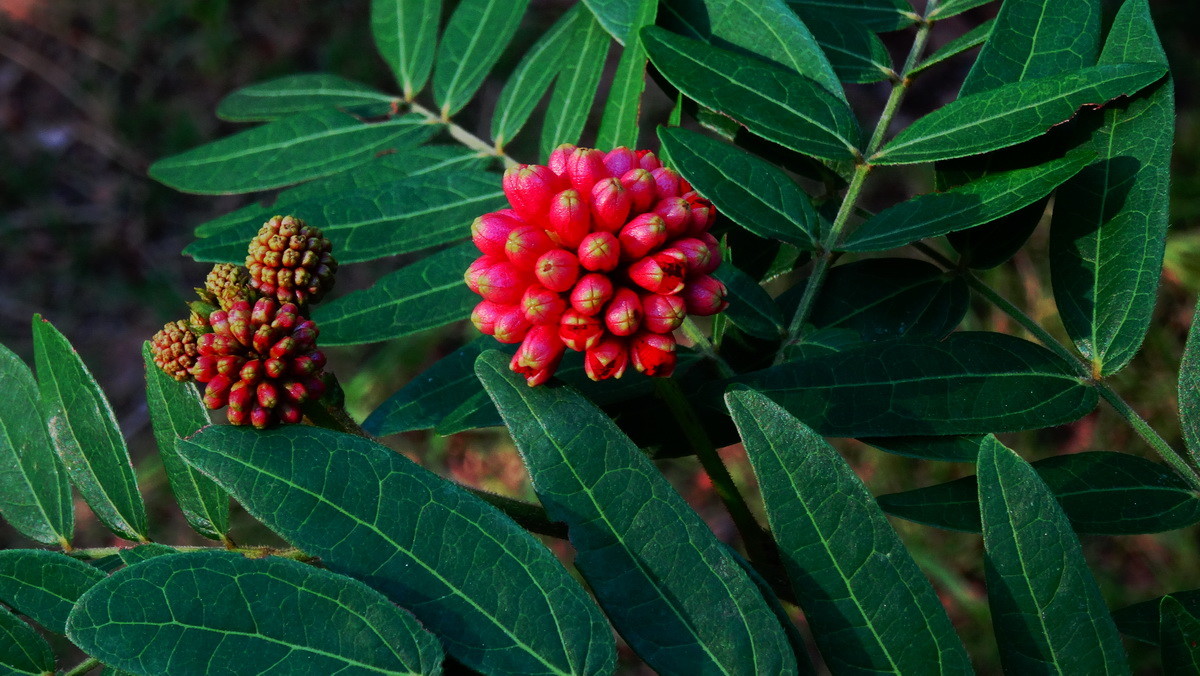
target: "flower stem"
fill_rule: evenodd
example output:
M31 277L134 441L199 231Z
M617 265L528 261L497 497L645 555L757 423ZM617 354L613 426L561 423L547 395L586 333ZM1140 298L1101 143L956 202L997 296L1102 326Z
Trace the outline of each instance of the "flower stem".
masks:
M267 556L273 556L305 562L315 561L316 557L311 556L296 548L277 548L266 546L226 547L193 546L185 545L163 545L181 553L200 551L231 551L239 553L251 558L261 558ZM114 547L99 547L97 548L77 548L65 553L70 556L83 560L94 560L116 555L128 548Z
M501 160L506 168L515 166L519 163L503 151L471 133L464 128L448 119L443 117L414 101L406 103L413 112L424 116L430 124L441 124L446 125L449 135L463 145L474 150L479 151L481 155L496 157Z

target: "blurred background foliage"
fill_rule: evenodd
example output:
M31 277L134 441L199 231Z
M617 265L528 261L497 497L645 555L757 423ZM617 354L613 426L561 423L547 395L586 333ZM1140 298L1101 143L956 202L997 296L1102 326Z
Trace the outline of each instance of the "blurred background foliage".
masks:
M149 508L154 539L175 544L200 544L171 500L148 426L140 347L165 321L184 316L183 304L208 268L180 255L193 227L246 203L249 198L181 195L146 178L148 163L235 131L241 126L219 121L213 113L220 98L238 87L289 73L327 71L394 92L391 74L372 48L366 0L298 4L292 0L88 0L0 0L0 341L31 363L30 317L40 311L72 340L110 398L129 442ZM1176 372L1200 283L1200 121L1195 84L1200 73L1200 10L1194 0L1150 0L1176 79L1179 112L1172 189L1172 225L1155 324L1138 359L1115 378L1114 385L1171 443L1181 445L1175 394ZM1200 544L1195 529L1153 536L1085 537L1085 550L1112 608L1149 598L1170 590L1200 587ZM980 537L893 522L942 595L982 673L996 665L984 590ZM330 349L332 366L342 379L351 413L361 419L392 392L475 331L465 324L375 346ZM520 459L503 431L481 431L444 438L418 431L384 441L448 477L509 495L532 498ZM1030 460L1056 454L1105 449L1152 455L1116 416L1103 409L1069 426L1004 439ZM973 473L973 466L907 460L851 442L841 446L876 494L915 488ZM1044 266L1045 224L1017 257L986 277L1045 326L1059 327ZM520 51L572 3L568 0L534 0L511 53L498 66L476 100L455 119L486 138L491 108ZM674 460L663 465L678 488L723 538L736 534L694 461ZM959 56L917 83L897 126L952 99L971 59ZM894 169L867 200L883 207L930 185L927 170ZM406 260L343 267L335 294L362 287ZM996 13L994 3L937 25L931 50ZM979 303L965 325L1021 333L1007 318ZM887 92L883 86L846 86L861 111L878 111ZM113 543L80 507L77 544L95 546ZM239 542L271 544L274 538L245 518L232 531ZM736 479L745 486L754 480L739 446L723 450ZM663 120L670 102L651 85L643 120ZM516 144L508 149L518 159L537 162L536 148ZM0 523L0 545L31 545ZM902 55L911 37L905 32L883 36ZM1147 648L1139 657L1149 665L1156 660ZM583 141L594 136L594 119ZM1128 646L1137 661L1140 647Z

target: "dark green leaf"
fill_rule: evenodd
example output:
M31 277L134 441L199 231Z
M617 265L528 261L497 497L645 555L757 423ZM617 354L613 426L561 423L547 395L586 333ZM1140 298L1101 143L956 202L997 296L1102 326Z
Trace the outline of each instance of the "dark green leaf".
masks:
M656 27L647 27L642 33L644 43L654 64L671 83L696 101L735 119L756 134L802 153L833 161L852 160L857 156L861 133L853 114L845 103L828 92L816 81L781 70L754 59L675 35Z
M742 390L728 393L725 399L759 481L766 511L788 576L828 667L835 673L920 673L936 666L939 673L972 673L969 659L936 594L864 486L843 458L823 439L762 394Z
M798 13L807 10L818 10L861 23L876 31L885 32L904 28L914 23L912 7L904 0L788 0L788 4L795 8Z
M1160 605L1161 628L1160 643L1164 673L1173 674L1191 674L1200 673L1200 620L1191 614L1175 599L1169 595L1164 597Z
M1188 453L1194 462L1200 462L1200 305L1198 305L1190 326L1178 377L1178 401L1180 422L1185 443Z
M1159 645L1161 637L1160 628L1160 610L1163 600L1170 597L1180 604L1185 611L1194 616L1200 616L1200 589L1171 592L1169 595L1134 604L1114 611L1112 615L1120 631L1127 636L1154 645Z
M584 0L582 4L588 8L602 27L621 45L629 45L629 39L644 23L641 15L647 3L642 0Z
M45 640L32 628L0 605L0 667L6 668L6 673L14 675L51 676L55 673L55 660L52 650Z
M462 274L479 253L472 244L468 243L436 253L382 277L371 287L325 302L315 309L313 318L321 328L321 343L326 346L369 343L391 339L467 318L480 299L464 283Z
M1091 360L1094 372L1105 377L1126 366L1137 353L1151 321L1164 254L1169 212L1170 163L1174 136L1174 93L1170 79L1104 112L1104 122L1085 147L1098 151L1100 159L1062 186L1057 193L1051 231L1049 260L1055 300L1064 326L1083 355ZM1145 0L1127 0L1119 12L1099 61L1103 64L1146 62L1166 65L1166 56L1159 41Z
M966 33L948 42L931 55L927 57L916 67L909 74L914 75L956 56L983 43L989 36L994 27L995 19L989 20L973 28Z
M658 9L658 0L636 0L634 19L624 43L624 47L608 94L595 145L603 151L621 146L637 147L639 127L638 119L641 108L642 95L645 89L647 56L638 33L644 26L653 25ZM594 4L604 0L589 0Z
M829 14L823 11L802 11L803 4L795 5L801 17L827 56L838 78L843 82L869 83L887 80L893 74L891 57L882 41L873 31L863 24L847 19L841 14Z
M725 285L728 291L727 299L729 306L724 312L732 323L750 335L768 340L778 340L786 334L785 321L781 312L769 294L752 278L744 272L728 263L724 263L712 274Z
M244 87L228 95L218 104L217 115L223 119L233 121L267 121L293 114L325 108L331 108L381 102L388 103L395 100L394 96L377 91L366 85L328 73L310 73L287 76Z
M900 133L870 159L875 164L905 164L934 161L984 153L1026 141L1073 117L1081 107L1101 105L1112 99L1135 93L1163 76L1166 67L1154 64L1121 64L1096 66L1058 75L1006 84L991 90L963 97L919 119Z
M1098 399L1095 390L1082 383L1072 366L1039 345L1011 336L987 332L958 332L942 340L912 338L872 343L821 358L793 361L732 379L764 393L823 435L841 437L973 434L1041 428L1076 420L1094 408Z
M679 496L653 464L606 415L569 387L527 387L521 378L509 371L506 356L488 351L478 359L475 371L502 414L529 468L533 484L552 518L566 522L577 554L575 562L618 631L650 667L663 674L733 673L744 674L796 674L796 664L782 627L753 584L695 512Z
M153 558L117 572L84 595L69 620L69 636L82 649L112 666L141 674L184 674L247 673L325 676L332 674L440 674L443 653L437 641L410 615L392 604L385 596L358 581L291 560L272 557L250 559L233 552L212 550Z
M797 662L798 673L807 676L815 676L816 671L811 661L805 638L781 602L770 584L751 564L729 545L725 545L726 552L743 569L762 595L782 626Z
M138 489L129 454L110 404L91 374L65 337L39 314L33 318L33 334L37 374L47 426L56 449L71 479L100 521L116 534L129 540L144 541L147 530L145 507Z
M1110 535L1156 533L1186 527L1200 521L1200 498L1188 484L1165 466L1131 455L1109 452L1087 452L1054 457L1033 463L1033 467L1054 495L1077 533ZM879 497L879 504L890 514L916 522L948 529L975 532L980 531L976 478L972 476L941 484Z
M712 201L720 213L757 235L790 243L804 249L812 248L819 219L806 193L779 168L735 146L723 143L697 133L676 127L659 129L659 137L680 171L696 190Z
M560 72L548 105L540 139L540 157L547 158L554 148L563 143L577 143L581 136L598 89L610 43L609 36L590 12L581 12L575 31L570 40L573 56L567 60Z
M0 513L9 524L29 538L48 544L67 545L73 535L74 519L71 491L66 472L56 454L41 411L42 405L37 383L28 367L9 349L0 344Z
M106 577L104 572L61 553L46 550L10 549L0 552L0 601L17 612L27 616L53 632L64 635L68 616L79 597L99 581Z
M206 477L198 473L179 458L175 449L176 440L189 436L211 422L194 384L176 382L154 364L149 343L142 345L147 384L146 397L156 442L171 489L189 525L203 536L213 539L222 540L229 527L229 499L227 494Z
M973 435L961 435L957 436L926 436L873 438L864 436L861 441L886 452L904 456L938 461L959 462L975 462L981 445L986 437Z
M979 493L989 602L1003 666L1008 673L1058 673L1067 665L1076 673L1130 673L1119 636L1067 518L1049 490L1030 465L990 436L981 448L978 461Z
M522 128L547 89L563 67L564 63L563 57L586 17L586 10L580 5L575 5L564 14L527 52L509 78L499 96L491 124L491 135L497 148L503 148Z
M420 115L408 115L377 123L365 123L352 115L334 109L320 109L290 116L233 135L155 162L148 170L152 178L181 191L205 194L244 193L280 187L334 174L367 162L379 152L419 145L437 130Z
M938 5L935 11L931 13L930 20L943 20L989 3L995 0L946 0Z
M362 438L307 426L290 426L268 432L214 426L179 444L181 455L230 491L247 511L308 554L317 556L332 570L363 579L412 612L444 642L448 652L465 665L486 673L612 673L616 654L610 629L589 597L541 543L494 508L385 447Z
M131 566L146 560L160 556L171 555L179 553L179 550L169 546L153 543L148 543L131 548L119 550L118 555L123 563L127 566Z
M371 28L377 50L393 71L406 99L411 100L425 86L432 67L443 0L371 0Z
M878 213L855 229L839 249L847 251L881 251L907 245L912 242L982 225L993 221L1041 199L1093 161L1096 154L1089 152L1078 152L1050 162L1022 169L992 174L946 191L924 194Z
M457 6L447 24L437 50L433 80L434 99L438 103L443 120L461 110L472 98L515 34L529 0L463 0Z

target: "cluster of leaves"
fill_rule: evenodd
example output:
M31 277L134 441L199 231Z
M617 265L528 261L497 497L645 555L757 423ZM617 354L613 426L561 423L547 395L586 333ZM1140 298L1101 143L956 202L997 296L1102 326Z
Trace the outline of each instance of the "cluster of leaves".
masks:
M374 0L372 18L378 49L397 76L400 94L383 93L330 74L298 75L244 88L221 102L223 118L266 123L153 165L153 177L187 192L242 193L284 188L269 206L254 204L200 226L186 252L198 260L236 262L266 216L290 212L325 230L343 264L430 250L418 261L325 304L315 313L325 346L385 341L465 319L476 299L461 280L473 254L467 222L504 204L497 170L549 89L539 153L582 136L613 41L622 47L594 146L635 145L647 75L679 103L658 134L663 155L722 212L727 259L716 275L730 288L730 309L683 354L673 379L589 383L578 360L564 362L554 386L529 388L506 368L510 349L483 336L443 359L383 403L362 425L373 436L430 428L441 434L505 424L518 445L542 505L484 496L439 477L363 435L305 425L262 431L210 425L195 390L149 367L147 400L172 489L193 528L229 547L229 497L298 549L259 559L216 548L193 551L148 542L145 513L125 446L103 394L62 335L35 317L37 377L11 352L0 350L0 511L31 539L64 549L0 551L0 663L17 673L53 672L50 646L14 612L69 638L95 660L129 673L439 673L446 659L485 674L612 673L616 663L615 632L659 673L813 673L809 639L831 672L970 672L973 665L937 596L885 516L981 534L996 642L1007 671L1129 672L1119 633L1160 646L1165 668L1195 670L1200 659L1200 590L1176 592L1110 614L1082 554L1077 534L1146 534L1200 523L1200 329L1189 338L1179 391L1188 455L1171 450L1104 381L1135 355L1148 329L1164 246L1173 89L1145 0L1127 0L1108 18L1100 1L1004 0L997 17L924 57L925 42L941 21L987 0L929 0L922 16L899 0L583 0L527 49L496 102L489 143L455 122L510 44L528 2L460 0L443 27L440 0ZM1071 422L1092 411L1102 396L1130 421L1170 466L1109 450L1028 463L993 435ZM1049 267L1071 351L984 284L973 271L1001 264L1024 244L1054 194ZM976 477L876 498L824 437L856 437L885 452L978 465ZM717 539L656 468L651 457L695 453L720 488L745 541L746 558ZM889 126L913 79L982 43L957 99L888 138ZM857 201L875 166L933 163L938 189L871 215ZM122 551L72 552L71 483L113 533L142 544ZM713 450L741 440L757 476L770 529L756 524ZM958 331L973 293L1014 315L1042 344L998 332ZM842 83L890 82L892 93L872 134L864 133ZM908 59L894 65L877 33L903 29L915 33ZM564 534L576 552L569 570L531 533ZM809 636L794 625L780 599L803 611ZM713 135L680 127L685 112Z

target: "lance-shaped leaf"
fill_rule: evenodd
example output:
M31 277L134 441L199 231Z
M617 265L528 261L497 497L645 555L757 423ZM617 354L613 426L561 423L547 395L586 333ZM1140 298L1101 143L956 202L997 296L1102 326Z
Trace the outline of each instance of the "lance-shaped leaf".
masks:
M907 164L947 159L984 153L1026 141L1073 117L1081 107L1101 105L1117 97L1133 94L1156 81L1166 72L1165 66L1153 64L1117 64L1091 67L1063 74L1011 83L981 93L963 97L919 119L900 133L870 159L873 164Z
M636 12L628 33L608 95L596 140L596 147L606 150L621 146L636 147L639 129L638 120L645 83L647 56L639 36L641 28L653 24L658 10L659 0L638 0L634 3ZM594 3L604 0L589 0Z
M529 0L462 0L455 9L443 33L437 50L433 80L433 94L444 119L461 110L472 98L515 34Z
M969 659L935 593L864 486L846 462L827 442L768 398L754 391L741 390L728 393L725 398L759 482L765 507L786 570L824 659L833 673L908 672L972 673Z
M909 73L915 75L929 68L952 58L985 42L993 29L995 20L989 19L960 36L948 42L924 60Z
M573 57L564 64L556 82L547 108L540 138L540 156L545 158L561 143L577 143L582 133L598 89L610 43L610 37L591 13L582 11L570 43L573 48Z
M867 26L846 18L841 14L830 14L823 11L804 10L804 5L797 4L797 11L827 56L840 81L856 83L870 83L885 80L893 73L891 57L881 39Z
M1054 495L1077 533L1112 535L1154 533L1187 527L1200 521L1200 497L1188 483L1165 466L1136 456L1111 452L1086 452L1049 458L1031 464ZM889 514L920 523L953 530L980 532L977 479L972 476L945 483L879 497L879 503Z
M806 193L781 169L744 150L691 131L675 127L659 129L659 138L680 171L696 190L712 201L720 213L759 236L791 243L803 249L812 249L819 219Z
M1101 153L1101 158L1058 189L1050 238L1050 266L1055 300L1065 327L1081 353L1091 360L1094 372L1107 377L1127 365L1139 349L1151 320L1163 261L1169 208L1170 161L1174 136L1173 84L1168 78L1125 103L1105 111L1103 125L1093 133L1087 146ZM1121 8L1100 58L1100 63L1146 62L1166 65L1166 56L1157 37L1146 0L1127 0Z
M904 456L938 461L959 462L976 462L979 449L985 438L979 435L957 435L953 436L872 437L864 437L859 440L885 452Z
M698 41L678 36L656 27L648 27L642 31L643 41L654 64L669 81L687 96L736 120L754 133L798 152L833 161L854 160L861 134L858 124L846 103L832 95L814 80L784 71L752 58L710 46Z
M504 86L497 101L491 124L491 134L497 148L503 148L522 128L547 89L563 67L563 57L586 16L586 9L580 5L575 5L564 14L527 52Z
M575 562L618 631L641 657L660 674L796 674L796 664L783 629L755 586L695 512L682 499L650 461L606 415L568 387L528 387L521 378L509 371L506 356L488 351L477 360L476 372L504 418L530 471L532 482L552 518L566 522L577 554Z
M1164 673L1182 674L1193 673L1200 673L1200 620L1191 614L1175 599L1169 595L1164 597L1160 605L1160 644Z
M468 243L436 253L382 277L372 287L353 292L322 304L315 309L313 318L321 328L322 345L345 345L375 342L391 339L467 318L480 299L463 282L462 273L478 255L478 250Z
M788 4L800 12L815 10L826 12L830 14L852 20L867 26L873 30L883 32L901 29L914 23L912 7L904 0L788 0Z
M307 553L319 557L330 569L362 579L410 611L442 640L448 652L464 664L483 673L557 674L564 673L610 673L616 664L612 634L595 604L546 547L496 509L391 450L359 437L308 426L291 426L264 433L225 426L209 428L179 445L180 454L231 492L247 511Z
M211 539L223 540L229 526L229 496L209 479L186 464L178 455L175 448L176 439L189 436L211 422L194 384L176 382L154 364L149 343L144 343L143 350L147 387L146 398L156 442L171 489L189 525L200 534Z
M33 334L37 374L47 425L56 450L73 482L101 522L116 534L129 540L145 541L147 529L145 507L138 489L129 454L109 402L76 351L59 331L39 315L34 315Z
M48 544L68 544L73 534L74 518L71 491L65 469L56 455L42 413L42 403L37 383L27 365L5 346L0 345L0 513L9 524L29 538Z
M395 100L395 96L376 91L367 85L326 73L311 73L287 76L243 87L226 96L218 105L217 115L223 119L233 121L267 121L293 114L325 108L361 105L367 103L388 103Z
M1159 645L1161 637L1160 622L1161 618L1160 609L1164 600L1169 597L1181 605L1184 611L1194 616L1200 617L1200 589L1173 591L1168 595L1137 603L1113 611L1112 616L1120 632L1126 636L1154 645Z
M1056 501L1053 494L1030 465L991 436L982 447L978 459L979 502L981 511L988 593L996 637L1005 671L1012 673L1058 672L1065 667L1076 673L1130 673L1119 636L1066 515Z
M727 300L730 306L724 311L730 322L749 334L767 340L779 340L786 332L785 321L780 310L771 297L762 286L747 274L729 263L723 263L712 275L725 284L728 291Z
M65 634L68 615L81 595L106 576L102 571L61 553L46 550L8 549L0 552L0 599L5 605L37 622L47 629L59 634Z
M913 242L988 223L1035 202L1078 173L1096 157L1092 152L1078 152L1044 164L990 175L946 191L925 194L881 211L860 225L839 248L846 251L881 251L903 246Z
M291 560L273 557L251 559L237 553L214 550L154 558L118 571L86 593L70 616L69 636L82 649L112 666L141 674L259 673L308 675L349 674L440 674L443 653L437 641L411 615L392 604L384 595L355 580Z
M1200 462L1200 306L1198 306L1189 330L1178 377L1178 401L1180 422L1187 451L1194 462Z
M0 665L7 673L17 676L52 676L55 672L55 658L49 644L31 627L5 608L0 605Z
M1079 419L1097 405L1097 393L1081 382L1072 365L1039 345L1012 336L988 332L958 332L942 340L915 338L876 342L818 358L792 361L734 378L731 382L745 384L765 394L824 436L842 437L972 434L1042 428Z
M930 15L930 20L942 20L962 13L995 1L996 0L945 0L944 2L940 2L938 6Z
M333 109L322 109L288 116L155 162L149 169L151 177L180 191L207 194L222 194L252 192L285 186L337 173L368 161L380 151L399 149L418 145L428 139L437 128L418 115L408 115L377 123L365 123L353 115Z
M377 50L393 71L406 99L412 100L426 84L432 68L443 0L371 0L371 29Z

